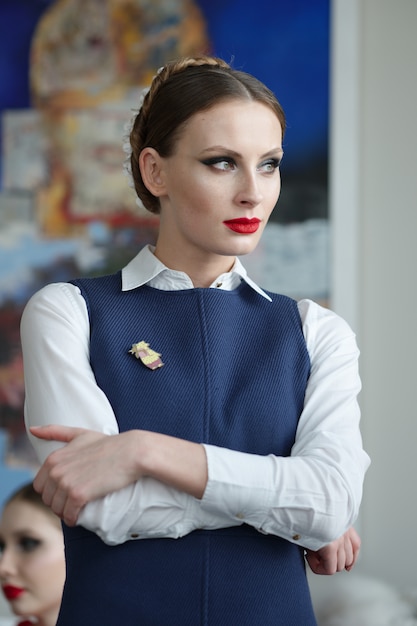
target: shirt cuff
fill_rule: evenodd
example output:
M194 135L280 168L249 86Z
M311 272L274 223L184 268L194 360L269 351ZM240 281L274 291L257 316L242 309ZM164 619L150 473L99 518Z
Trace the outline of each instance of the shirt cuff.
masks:
M207 444L203 444L206 452L208 468L208 482L201 503L203 509L215 514L221 513L234 522L248 523L256 528L260 529L272 503L272 493L267 477L270 472L271 459L267 456L260 456L236 451Z
M213 514L221 512L229 521L229 525L247 524L264 534L270 534L278 536L302 547L317 550L328 543L317 537L311 536L308 531L311 527L311 513L309 509L305 511L294 502L289 503L288 496L283 496L280 504L277 475L278 469L277 458L272 455L265 456L235 451L203 443L206 452L208 468L208 482L201 503L202 509ZM298 513L296 517L292 508Z
M166 537L167 538L177 538L186 534L195 529L196 510L199 506L199 501L184 493L169 487L151 478L144 478L134 484L112 493L99 500L89 502L79 515L77 524L83 526L95 533L108 545L116 545L131 540Z

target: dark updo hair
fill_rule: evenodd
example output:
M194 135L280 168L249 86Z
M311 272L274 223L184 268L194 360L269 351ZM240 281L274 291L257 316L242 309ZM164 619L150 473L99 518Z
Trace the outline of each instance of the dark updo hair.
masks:
M56 524L58 528L61 528L61 522L57 515L43 502L41 495L36 492L32 483L28 483L19 488L8 497L4 505L4 509L10 504L14 502L25 502L37 508L50 517L52 521Z
M260 102L269 107L277 117L284 135L286 125L284 111L273 93L260 81L248 73L232 69L225 61L214 57L203 56L195 58L185 58L173 61L164 66L154 78L140 110L134 121L130 137L131 152L130 163L133 181L136 192L145 207L153 213L159 213L160 209L159 199L148 190L143 182L139 166L139 156L144 147L152 147L163 157L172 156L176 141L185 122L197 112L206 110L219 103L230 100L248 100Z

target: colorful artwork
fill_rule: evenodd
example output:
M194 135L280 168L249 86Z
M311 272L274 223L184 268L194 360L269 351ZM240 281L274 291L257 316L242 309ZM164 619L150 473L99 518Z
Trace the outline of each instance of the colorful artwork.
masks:
M209 52L233 61L233 66L256 74L276 92L288 115L288 128L284 149L282 196L259 249L244 262L251 274L262 286L297 297L311 297L325 301L328 295L327 149L328 139L328 78L329 0L269 0L262 5L234 0L224 3L208 0L4 0L0 8L0 44L3 62L0 67L1 165L0 184L0 428L8 433L6 460L14 464L37 465L23 428L24 385L18 323L24 306L31 294L46 283L115 271L133 257L141 246L156 239L157 220L138 205L123 173L122 138L133 111L137 109L140 93L161 65L179 55Z

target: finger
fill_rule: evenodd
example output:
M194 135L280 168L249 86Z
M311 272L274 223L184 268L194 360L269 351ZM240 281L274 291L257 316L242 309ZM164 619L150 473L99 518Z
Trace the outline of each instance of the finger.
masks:
M353 566L354 562L354 551L352 543L350 539L346 538L344 547L345 557L345 563L342 569L346 569L348 571Z
M47 425L45 426L34 426L30 427L31 434L38 438L46 440L51 440L65 442L69 442L86 431L85 429L58 425Z
M322 573L325 575L331 575L335 574L338 570L338 554L336 553L334 554L333 554L328 558L322 562Z
M33 487L42 497L43 502L48 506L50 506L59 481L59 478L56 474L52 479L51 474L54 470L57 464L57 458L61 452L59 450L50 454L44 462L38 472L33 482Z
M313 564L316 565L319 561L319 560L315 552L308 550L306 550L305 553L305 558L308 563L310 566L310 568Z
M67 496L65 492L59 489L55 489L50 505L51 510L59 517L62 518L64 509L66 504Z
M360 537L354 528L350 528L350 535L351 541L355 555L359 552L361 545L361 539Z
M360 549L359 547L355 547L354 551L353 549L353 554L352 559L350 563L346 565L346 571L350 571L354 566L356 563L359 556Z
M43 485L42 492L42 499L46 506L50 507L53 512L59 517L65 521L68 526L73 526L76 522L79 514L82 507L79 501L74 498L71 494L71 490L69 486L64 487L55 482L49 477L48 478Z
M305 556L305 557L312 572L318 575L325 575L328 573L325 565L323 560L318 552L307 550Z
M339 572L344 570L347 562L347 556L346 547L344 542L340 542L340 544L337 552L336 567L336 571Z
M33 487L36 492L41 495L43 491L46 481L48 477L48 473L44 465L39 469L33 481Z
M310 551L306 551L305 554L305 558L311 570L316 573L317 560L314 556L314 554L309 552Z
M322 548L318 553L320 558L321 564L320 568L323 575L332 575L336 572L338 567L339 549L339 541L335 541Z
M349 571L352 569L358 559L361 545L361 538L353 527L351 527L348 532L352 554L351 562L347 563L346 570Z
M49 507L58 515L60 514L53 508L53 504L58 489L58 485L49 477L47 481L46 481L42 491L42 499L45 505Z
M62 515L62 519L63 519L67 526L75 526L77 522L79 514L80 514L82 507L78 505L76 505L68 499L67 500L63 509Z

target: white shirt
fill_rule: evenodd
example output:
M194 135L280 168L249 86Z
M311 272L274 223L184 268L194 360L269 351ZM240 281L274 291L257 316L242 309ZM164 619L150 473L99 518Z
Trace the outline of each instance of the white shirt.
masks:
M313 550L318 549L344 533L356 520L362 495L362 486L369 459L363 450L359 426L360 415L357 398L360 388L358 369L358 350L353 332L339 316L309 300L302 300L298 304L306 344L311 362L311 372L291 457L261 456L204 444L208 466L208 481L202 500L198 499L148 477L87 505L80 514L78 523L96 533L108 544L119 544L131 539L155 537L180 537L198 528L213 529L248 524L264 533L274 534ZM23 314L21 328L26 391L25 418L27 427L52 423L86 428L112 435L119 433L116 419L107 397L97 385L89 361L89 321L86 304L77 286L66 283L56 283L44 287L30 299ZM193 288L192 282L185 273L168 269L153 255L150 247L145 247L122 271L122 290L134 289L145 283L155 288L169 290ZM237 259L231 272L218 277L210 288L235 289L243 279L262 297L270 299L247 275ZM41 463L61 443L39 440L29 434Z

